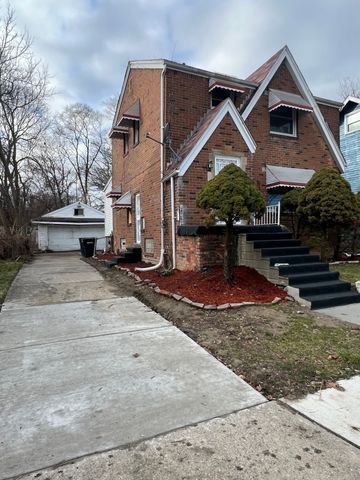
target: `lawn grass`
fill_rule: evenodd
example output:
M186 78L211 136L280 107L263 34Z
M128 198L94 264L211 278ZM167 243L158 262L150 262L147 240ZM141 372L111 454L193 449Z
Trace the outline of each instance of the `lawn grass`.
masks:
M340 277L342 280L350 282L354 286L355 282L360 280L360 264L337 264L335 265L331 265L330 268L331 271L336 271L340 273Z
M0 304L2 304L5 298L7 292L11 284L23 263L22 261L0 260Z

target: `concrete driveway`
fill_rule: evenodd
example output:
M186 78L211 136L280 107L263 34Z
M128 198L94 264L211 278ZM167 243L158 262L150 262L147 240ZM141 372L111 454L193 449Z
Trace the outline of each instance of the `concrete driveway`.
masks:
M106 283L100 274L74 254L49 254L36 257L32 263L24 266L11 287L0 316L0 459L0 480L40 469L76 458L122 446L182 427L217 417L265 402L263 397L171 324L133 297L122 297L111 284Z

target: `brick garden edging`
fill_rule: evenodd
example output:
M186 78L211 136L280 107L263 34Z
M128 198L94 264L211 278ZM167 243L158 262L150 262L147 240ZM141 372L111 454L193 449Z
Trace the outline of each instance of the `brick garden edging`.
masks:
M132 272L127 268L116 265L115 268L127 274L129 277L134 279L137 285L146 285L152 289L157 293L174 299L180 301L197 308L208 310L224 310L232 308L236 308L246 306L254 306L273 305L279 303L282 299L276 296L273 301L269 303L244 302L238 303L229 303L218 305L209 305L193 301L186 297L164 290L160 289L152 280L146 279L142 279L136 274Z

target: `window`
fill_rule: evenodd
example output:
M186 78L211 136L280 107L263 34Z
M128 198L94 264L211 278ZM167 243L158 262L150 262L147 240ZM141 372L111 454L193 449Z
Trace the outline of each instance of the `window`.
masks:
M135 120L133 122L133 145L136 146L139 142L139 121Z
M270 132L276 134L290 136L296 136L296 111L288 107L280 107L270 113Z
M146 238L145 241L145 253L148 254L153 255L154 253L154 240L151 238Z
M214 89L211 93L211 107L215 107L221 103L225 99L230 97L233 101L235 96L234 92L226 89L220 88L214 88Z
M123 154L126 155L128 154L129 150L129 138L128 134L123 134Z
M345 116L345 133L351 133L360 130L360 109L356 111L351 113Z
M83 216L84 214L84 209L82 208L74 208L74 216Z
M127 225L130 226L132 225L132 213L130 209L127 209Z
M239 157L223 156L216 156L215 159L214 173L216 175L226 166L230 164L234 164L240 167L241 167L241 160Z

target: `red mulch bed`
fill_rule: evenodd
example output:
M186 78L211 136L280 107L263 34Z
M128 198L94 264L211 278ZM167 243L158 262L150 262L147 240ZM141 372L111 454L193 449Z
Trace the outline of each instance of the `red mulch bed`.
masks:
M226 282L223 276L223 266L217 266L201 272L187 271L180 271L176 270L169 275L161 275L160 271L140 272L136 271L136 274L143 279L148 279L157 284L160 289L164 290L184 296L195 302L214 305L219 305L229 303L254 302L259 303L269 303L273 301L276 296L283 299L287 296L286 292L270 282L255 270L251 268L243 266L238 266L234 268L234 283L231 285ZM120 264L121 267L125 267L132 271L137 267L144 267L150 265L143 262L135 264Z
M105 254L100 254L96 255L96 257L95 258L100 261L112 260L112 259L114 255L109 253L103 253Z

